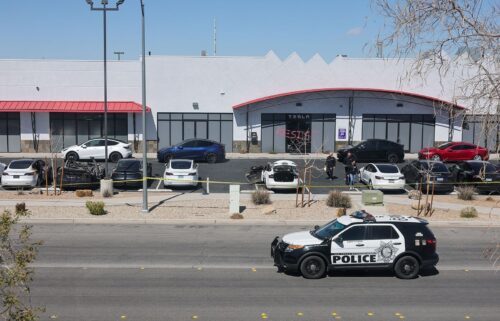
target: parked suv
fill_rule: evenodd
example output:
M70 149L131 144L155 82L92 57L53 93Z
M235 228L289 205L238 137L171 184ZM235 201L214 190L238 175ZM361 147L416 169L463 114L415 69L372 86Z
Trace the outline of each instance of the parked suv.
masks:
M436 250L436 239L431 231L427 226L427 221L419 218L404 216L375 216L363 211L358 211L349 216L342 216L328 223L321 227L317 226L311 231L304 231L287 234L282 237L276 237L271 244L271 255L279 271L300 272L304 278L315 279L323 277L330 271L341 269L345 270L358 269L386 269L394 271L397 277L404 279L411 279L417 277L422 268L435 266L439 260Z
M70 159L76 161L80 160L101 159L105 159L105 139L100 138L90 140L80 145L76 145L65 148L61 152L65 160ZM116 162L123 158L128 158L132 156L132 152L130 148L131 144L119 140L107 138L108 152L109 161Z
M337 155L339 161L344 163L348 152L351 152L355 160L359 162L372 162L387 161L391 163L397 163L404 160L404 146L400 144L391 141L379 139L368 139L368 140L360 143L352 147L343 148L338 150Z
M209 163L214 163L225 159L225 145L217 142L205 139L189 139L173 146L160 149L157 154L158 161L166 163L171 159L175 158L207 161Z

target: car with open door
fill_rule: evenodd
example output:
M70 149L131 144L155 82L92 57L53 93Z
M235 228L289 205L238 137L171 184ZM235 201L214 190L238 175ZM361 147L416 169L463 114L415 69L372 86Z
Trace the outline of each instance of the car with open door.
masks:
M407 184L424 193L432 193L433 188L435 193L450 193L454 191L454 180L450 172L444 163L439 161L421 160L415 160L401 168L401 172L404 176Z
M428 147L423 149L419 151L418 156L419 159L423 160L444 161L442 162L452 161L475 160L489 160L489 154L488 149L471 143L463 142L449 142L440 145L437 147Z
M337 157L339 161L345 164L348 152L351 152L353 158L358 162L381 162L398 163L404 160L405 153L404 152L404 146L400 144L388 140L378 139L369 139L354 146L350 146L337 150Z
M287 234L282 237L277 236L271 243L271 256L279 271L283 272L300 273L304 278L317 279L337 270L372 269L384 269L393 271L398 278L405 279L416 278L423 269L434 266L439 262L439 257L436 251L436 238L428 227L428 222L419 218L404 216L372 215L364 211L357 211L350 215L344 215L322 226L317 226L309 231L304 231Z
M500 193L500 174L495 166L489 162L483 161L466 161L460 162L451 166L450 170L455 181L458 186L462 185L465 186L473 186L479 193L484 194Z
M297 166L294 162L287 160L279 160L272 163L268 163L263 169L261 173L261 180L267 189L274 190L284 190L297 189L299 182L299 176Z
M11 161L7 167L4 170L2 174L2 186L5 188L31 188L43 185L46 181L49 185L52 180L52 172L50 167L46 164L44 160L38 159L20 159Z
M370 163L360 169L360 181L367 185L369 189L390 190L401 190L405 188L406 181L404 176L396 165L392 164Z

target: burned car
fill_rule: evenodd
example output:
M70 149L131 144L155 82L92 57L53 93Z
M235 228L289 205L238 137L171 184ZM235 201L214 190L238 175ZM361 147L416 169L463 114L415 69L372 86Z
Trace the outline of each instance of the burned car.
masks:
M57 169L57 179L55 184L65 190L86 189L94 189L99 187L99 182L105 175L105 169L93 159L91 163L78 162L73 159L69 159L65 162L64 166Z

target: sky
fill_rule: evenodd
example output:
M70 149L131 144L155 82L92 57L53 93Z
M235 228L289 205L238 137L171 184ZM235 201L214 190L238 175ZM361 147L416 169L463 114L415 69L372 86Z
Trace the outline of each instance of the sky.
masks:
M379 16L369 0L211 0L144 0L146 7L146 50L155 55L200 55L202 49L213 55L213 20L217 19L217 56L262 56L272 49L282 60L295 51L306 61L318 52L328 63L338 54L346 54L351 57L375 57L374 45L383 25L383 18ZM103 37L102 12L91 11L85 0L1 0L0 5L0 59L38 58L49 59L103 59ZM140 0L126 0L118 12L108 12L108 59L116 59L115 51L124 51L123 59L138 59L141 49ZM97 7L102 0L94 0ZM117 0L109 0L111 5Z

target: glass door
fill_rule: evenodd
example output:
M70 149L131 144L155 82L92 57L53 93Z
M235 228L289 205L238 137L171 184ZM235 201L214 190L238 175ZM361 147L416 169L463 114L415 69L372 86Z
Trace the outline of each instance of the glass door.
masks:
M287 114L286 123L286 153L311 153L311 118L309 114Z

